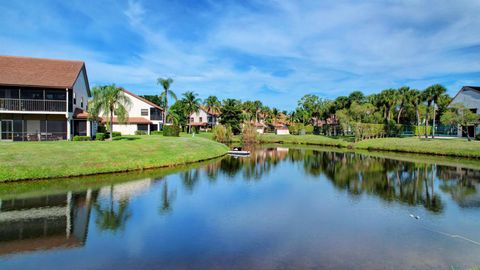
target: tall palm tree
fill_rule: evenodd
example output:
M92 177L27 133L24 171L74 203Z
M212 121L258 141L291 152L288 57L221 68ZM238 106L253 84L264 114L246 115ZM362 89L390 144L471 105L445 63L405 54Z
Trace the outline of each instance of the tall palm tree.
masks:
M90 106L89 113L97 117L101 114L106 120L108 126L109 124L110 140L114 139L113 138L112 134L113 130L113 117L115 113L119 123L123 123L127 121L128 117L128 110L131 105L131 101L125 94L122 88L116 87L114 83L110 85L100 86L95 86L93 89L93 99Z
M218 114L220 111L221 106L221 102L219 100L216 96L209 96L203 101L203 105L205 106L209 113L213 113Z
M408 102L414 105L417 121L417 130L419 138L421 136L420 131L420 119L419 106L423 101L423 97L422 93L418 90L415 89L411 89L408 93L407 98Z
M184 93L183 94L183 100L185 108L185 112L188 113L187 119L190 115L195 112L198 112L200 107L201 101L201 99L197 98L198 94L197 94L192 91L188 91ZM189 133L191 132L191 123L192 122L188 121Z
M397 102L398 98L398 95L396 89L386 89L381 92L381 99L383 103L385 111L384 112L384 117L387 122L391 119L391 110Z
M158 78L157 80L157 84L162 86L163 90L161 94L160 93L160 98L163 99L164 103L164 113L163 117L164 121L164 125L167 121L168 111L168 96L172 97L176 102L177 98L176 95L170 88L171 84L173 83L173 79L169 78L166 79L162 78Z
M259 122L259 113L260 113L263 106L262 102L258 100L256 100L253 102L255 109L255 121L256 123Z
M446 88L443 86L439 84L435 84L426 88L424 91L424 97L427 102L427 108L426 123L425 138L428 138L428 119L429 121L428 112L430 111L430 107L434 104L433 106L435 107L435 102L436 103L437 103L440 96L446 92ZM435 120L435 108L434 108L433 122L432 129L432 138L434 138Z
M250 101L246 101L242 104L242 108L246 115L246 119L248 122L252 121L252 120L256 114L256 108L254 102Z
M410 88L407 86L402 86L404 87L400 87L397 91L399 104L399 108L397 118L397 124L400 124L400 121L401 115L404 109L409 97Z

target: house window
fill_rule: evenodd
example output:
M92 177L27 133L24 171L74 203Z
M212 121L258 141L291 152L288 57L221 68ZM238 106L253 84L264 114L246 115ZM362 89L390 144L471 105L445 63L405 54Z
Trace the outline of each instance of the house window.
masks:
M148 116L148 109L141 109L141 116Z
M73 96L73 104L76 105L76 95L74 91Z
M190 119L190 122L194 122L194 118L192 116Z
M83 102L83 96L81 99L81 103L80 107L83 108L83 104L84 100Z
M202 117L199 117L199 122L203 122L202 119L203 121Z
M212 116L207 116L207 122L212 123L210 122L214 122L212 120Z

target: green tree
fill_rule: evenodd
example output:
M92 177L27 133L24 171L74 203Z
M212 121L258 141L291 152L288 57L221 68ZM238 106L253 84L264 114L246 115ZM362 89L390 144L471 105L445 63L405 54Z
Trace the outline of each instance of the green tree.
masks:
M250 122L255 117L256 119L256 110L257 110L254 102L252 101L245 101L242 105L242 109L243 109L246 115L246 120Z
M398 108L397 120L397 124L400 124L400 120L403 110L404 112L405 106L410 100L409 99L410 88L407 86L401 86L397 91L399 105Z
M208 96L203 102L203 104L210 114L211 113L218 114L220 111L221 107L221 103L217 97L215 96Z
M255 109L255 121L256 123L259 122L259 113L260 113L263 106L262 102L258 100L256 100L252 103L254 103Z
M352 91L348 97L349 102L350 106L353 102L356 102L358 104L363 104L365 102L365 98L364 94L360 91Z
M398 95L396 89L386 89L381 92L380 95L381 104L383 105L384 109L384 118L387 123L391 118L391 112L397 102L398 98Z
M226 99L223 101L223 105L221 111L221 116L220 123L222 124L230 127L235 135L239 134L241 130L240 125L242 117L241 103L239 100L233 99Z
M122 88L116 87L114 83L110 85L100 86L95 86L92 90L93 94L93 98L90 104L89 113L98 119L100 112L106 120L107 124L109 127L110 136L110 140L114 139L112 135L114 122L113 117L115 114L119 123L124 123L128 120L128 110L131 105L131 101L125 94Z
M164 108L164 116L163 118L166 124L167 121L168 113L168 96L172 97L176 102L177 98L176 95L170 88L171 84L173 83L173 79L169 78L158 78L157 80L157 84L162 86L163 90L159 98L163 100Z
M430 111L430 107L434 104L438 102L439 97L446 92L446 88L443 86L439 84L435 84L426 88L423 93L424 97L424 98L427 102L427 111ZM434 138L435 128L435 107L434 110L432 129L432 138ZM425 136L425 138L428 138L428 131L427 133L429 122L429 118L427 113L426 123Z
M163 108L165 106L163 106L164 104L161 97L157 95L145 95L141 96L141 97Z
M199 95L191 91L186 91L188 92L183 93L183 102L185 107L184 107L186 114L187 119L189 118L192 113L194 113L198 112L200 108L201 101L197 96ZM188 121L188 132L191 133L191 121Z
M440 120L442 124L449 125L456 125L460 128L461 132L466 132L468 141L471 141L467 128L469 125L473 125L480 119L480 115L478 115L467 108L462 104L456 103L452 105L452 109L445 112L442 116Z
M413 89L408 92L408 96L407 99L413 106L414 107L417 121L416 122L417 126L417 130L420 131L420 115L419 108L420 104L424 101L423 98L424 97L420 91L415 89ZM421 136L420 132L418 132L418 136L420 137Z

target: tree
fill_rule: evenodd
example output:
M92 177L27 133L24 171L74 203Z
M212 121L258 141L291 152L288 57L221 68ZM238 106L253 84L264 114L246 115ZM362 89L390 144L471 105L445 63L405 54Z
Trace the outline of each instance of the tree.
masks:
M141 97L161 107L165 107L162 105L164 105L163 101L161 97L157 95L145 95L141 96Z
M260 113L263 106L262 102L258 100L256 100L252 103L254 103L255 111L255 122L257 123L259 120L259 113Z
M209 113L212 113L217 114L220 112L221 104L221 103L216 96L208 96L203 102L203 104L206 108Z
M168 96L170 96L176 101L177 99L176 94L171 90L170 89L171 84L173 83L173 79L169 78L166 79L162 78L158 78L157 80L157 84L162 86L163 90L160 96L160 97L163 101L164 107L164 115L163 119L165 124L167 122L168 110Z
M400 119L403 111L405 107L406 103L408 103L409 99L410 88L407 86L402 86L404 87L400 87L397 91L398 99L399 103L397 119L397 124L400 124Z
M349 102L350 106L353 102L356 102L358 104L363 104L365 102L365 98L364 94L360 91L352 91L348 97Z
M446 88L439 84L435 84L426 88L424 91L424 98L427 102L427 111L429 111L432 104L432 103L436 104L440 96L446 92ZM432 130L432 138L434 138L435 128L435 109L434 107L434 112ZM426 121L425 138L428 138L427 132L429 123L428 122L428 113L427 116Z
M241 103L239 100L233 99L227 99L223 101L223 105L221 110L221 114L222 116L220 120L221 125L222 124L230 127L235 135L239 134L241 130L240 125L242 117Z
M186 109L185 103L183 99L182 100L178 100L170 107L170 111L168 115L169 119L166 119L176 124L181 126L183 131L183 129L188 123L188 119L189 115L187 110Z
M115 84L100 86L95 86L93 89L93 99L91 105L89 109L89 113L98 119L100 112L106 120L107 124L109 127L110 136L110 140L114 139L112 135L113 129L113 118L114 114L116 115L118 122L123 123L127 122L128 116L128 110L131 105L131 101L125 94L122 88L116 87Z
M195 113L199 111L201 100L197 97L198 95L191 91L186 91L188 92L183 93L183 100L182 98L185 107L184 108L187 115L186 114L187 119L189 118L191 114L195 112ZM188 121L188 125L189 127L188 132L191 133L191 121Z
M254 102L250 101L245 101L242 105L242 107L244 111L246 114L246 120L250 122L255 116L256 119L256 108Z
M387 123L391 118L391 111L394 106L397 102L398 98L398 95L396 89L390 89L392 88L384 90L380 93L380 100L383 105L384 109L384 117Z
M421 136L420 131L420 120L419 105L424 101L422 93L418 90L414 89L411 89L408 93L408 95L407 100L414 106L415 110L416 117L417 121L416 120L417 126L418 134L419 138Z
M447 111L442 115L440 120L442 124L449 125L456 125L459 127L461 132L466 132L468 141L471 141L467 127L476 123L480 119L480 115L478 115L467 108L462 104L458 103L452 104L452 109Z

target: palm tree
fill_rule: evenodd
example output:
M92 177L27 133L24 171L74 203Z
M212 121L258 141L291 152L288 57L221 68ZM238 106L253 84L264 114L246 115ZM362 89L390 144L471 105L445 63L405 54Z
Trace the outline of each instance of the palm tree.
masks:
M170 89L171 84L173 83L173 79L169 78L165 79L163 78L159 78L158 77L157 82L158 85L162 85L163 89L163 91L160 95L160 99L163 99L164 103L164 113L163 117L164 121L164 125L167 121L168 111L168 96L170 96L176 101L177 99L176 94L171 90Z
M446 92L446 88L443 86L439 84L435 84L426 88L423 93L424 93L424 97L427 102L427 108L426 123L425 138L428 138L428 113L430 110L431 105L437 103L440 96ZM434 138L435 120L435 108L434 109L433 121L432 130L432 138Z
M219 114L221 106L221 102L219 100L216 96L208 96L203 102L203 104L206 108L209 113Z
M255 121L256 123L259 122L258 116L261 111L261 110L263 106L262 102L258 100L256 100L253 102L255 109Z
M419 138L421 136L420 131L420 119L419 106L423 101L423 97L422 93L418 90L414 89L411 89L408 93L407 98L408 102L410 102L414 106L416 114L417 122L417 130Z
M409 97L410 88L407 86L403 86L397 90L398 98L399 103L400 101L399 108L399 109L397 117L397 124L400 124L400 121L401 115L404 109Z
M381 99L385 110L384 113L384 117L387 122L391 119L391 110L393 107L397 102L398 98L397 91L394 89L386 89L381 92Z
M187 119L192 113L200 111L199 110L201 101L197 96L199 95L191 91L186 91L188 92L183 93L183 100L185 108L185 112L188 113ZM191 121L188 121L189 130L189 134L191 131Z
M114 139L113 138L112 134L113 130L113 117L115 113L119 123L123 123L127 121L128 117L128 110L131 105L131 101L125 94L122 88L116 87L114 83L110 85L100 86L95 86L93 89L93 98L89 111L90 114L98 117L100 113L106 120L108 126L109 124L110 140Z
M251 121L256 114L256 108L254 102L250 101L246 101L242 104L242 108L246 115L246 119L249 123Z

